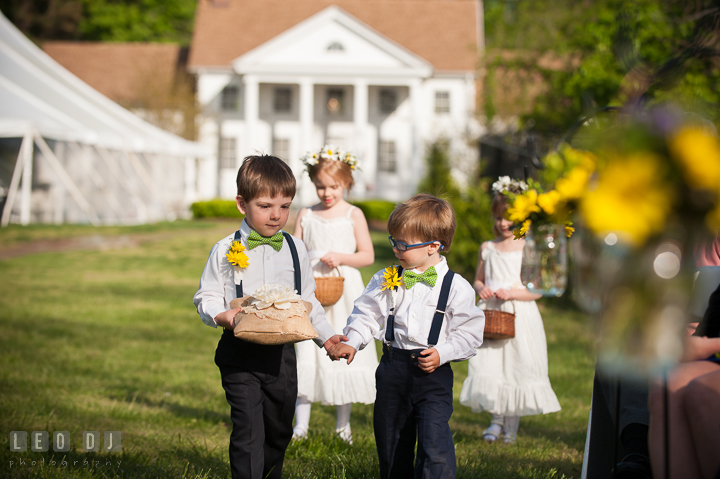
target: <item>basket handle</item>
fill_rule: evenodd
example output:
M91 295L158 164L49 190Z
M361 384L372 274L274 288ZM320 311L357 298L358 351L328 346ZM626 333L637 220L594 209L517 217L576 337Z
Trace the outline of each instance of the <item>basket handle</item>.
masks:
M337 271L337 277L342 277L342 275L340 271L338 265L330 270L332 273L333 269L335 271ZM311 263L312 265L312 261L316 261L318 262L314 264L316 264L320 263L320 260L318 259L314 259L316 260L312 260ZM326 276L317 276L313 275L316 277L328 277Z
M505 300L509 302L510 302L512 306L513 312L512 314L515 315L516 313L514 303L515 300ZM496 294L494 294L492 295L496 297Z

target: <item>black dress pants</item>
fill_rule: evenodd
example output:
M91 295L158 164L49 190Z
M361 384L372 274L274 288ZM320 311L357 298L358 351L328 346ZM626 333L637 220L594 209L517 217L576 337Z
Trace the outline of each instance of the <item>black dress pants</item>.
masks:
M456 460L452 436L448 422L453 411L452 400L453 372L449 364L444 364L431 373L425 373L418 366L417 359L421 350L402 350L384 346L382 358L376 373L377 396L374 408L374 428L379 459L381 478L450 479L456 477ZM417 458L413 456L417 440Z
M275 346L263 346L238 340L230 334L229 338L225 333L218 346L216 361L220 369L227 400L231 408L232 429L229 448L230 463L233 479L258 479L263 478L280 479L286 449L292 438L292 423L297 395L297 370L294 344Z

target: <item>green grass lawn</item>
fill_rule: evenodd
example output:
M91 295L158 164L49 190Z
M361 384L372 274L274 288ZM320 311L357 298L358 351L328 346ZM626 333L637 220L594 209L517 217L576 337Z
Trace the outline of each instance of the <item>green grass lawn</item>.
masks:
M76 251L34 254L0 262L3 292L0 303L0 477L68 478L73 477L229 477L227 447L230 428L229 411L213 356L219 332L204 325L190 302L211 246L224 234L229 234L237 225L224 222L180 222L146 227L13 227L0 230L0 249L29 240L88 235L164 234L161 241L148 241L136 247L106 251ZM456 445L459 478L549 477L579 477L591 394L594 356L589 324L576 310L561 309L551 301L541 301L548 339L550 378L564 410L556 414L522 418L517 445L507 447L480 443L480 433L489 423L489 414L474 414L456 400L467 371L467 363L455 363L455 410L451 423ZM334 438L335 409L314 404L309 439L289 446L285 466L285 478L375 478L378 474L372 426L372 406L355 405L352 417L353 447ZM70 431L73 448L67 453L9 452L10 431ZM79 435L84 431L121 431L123 452L114 454L82 452ZM394 261L384 233L373 233L377 263L362 270L365 278Z

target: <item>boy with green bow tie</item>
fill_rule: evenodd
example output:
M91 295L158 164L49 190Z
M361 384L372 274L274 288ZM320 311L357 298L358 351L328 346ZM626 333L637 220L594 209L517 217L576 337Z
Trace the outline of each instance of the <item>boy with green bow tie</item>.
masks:
M292 422L297 394L297 371L294 344L271 346L255 344L238 339L233 334L235 316L241 308L231 309L229 305L231 300L253 292L266 283L292 284L304 300L312 304L310 319L317 333L316 344L328 350L345 337L337 335L326 321L323 308L314 296L315 282L305 246L301 240L281 231L288 219L290 206L296 190L295 176L285 162L275 156L264 155L246 157L237 175L237 207L245 216L240 229L234 234L220 240L212 249L193 300L203 321L210 326L224 328L216 351L215 361L221 372L222 382L231 411L233 426L230 441L230 460L233 479L281 478L284 454L292 436Z
M453 373L448 362L465 360L475 355L475 349L483 343L484 313L475 306L475 292L468 281L450 271L441 252L448 253L456 226L454 211L447 201L425 194L419 194L396 207L388 222L389 238L401 267L391 267L374 275L361 297L357 299L345 330L348 339L332 348L329 354L333 359L346 358L349 364L357 351L372 343L373 338L384 338L383 355L376 374L377 395L374 410L374 427L380 466L381 478L413 477L454 478L456 473L454 447L448 422L452 412ZM417 459L414 454L417 440Z

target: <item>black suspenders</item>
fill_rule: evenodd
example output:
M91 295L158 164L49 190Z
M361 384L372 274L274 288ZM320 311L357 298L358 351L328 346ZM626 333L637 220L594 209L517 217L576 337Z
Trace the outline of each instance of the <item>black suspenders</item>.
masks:
M294 270L294 274L295 290L300 294L302 294L301 283L301 272L297 250L291 235L288 233L283 231L284 238L290 249ZM244 296L243 291L242 280L240 284L236 284L236 294L237 298L241 298ZM241 235L240 230L236 230L234 237L234 241L241 241Z
M447 305L452 281L455 273L449 269L443 280L439 297L435 313L433 319L427 344L431 347L436 345L438 341ZM388 342L394 342L394 327L395 309L392 308L386 322L386 329L385 340ZM404 268L398 267L398 275L401 276ZM395 291L398 289L395 286Z
M394 342L394 329L395 307L394 303L393 306L390 310L386 323L386 329L385 340L388 342ZM403 273L403 267L398 265L398 277L402 277ZM395 286L393 291L397 292L398 286Z
M455 273L448 269L443 281L436 310L434 315L428 340L429 346L434 346L437 344L444 317L452 281Z

